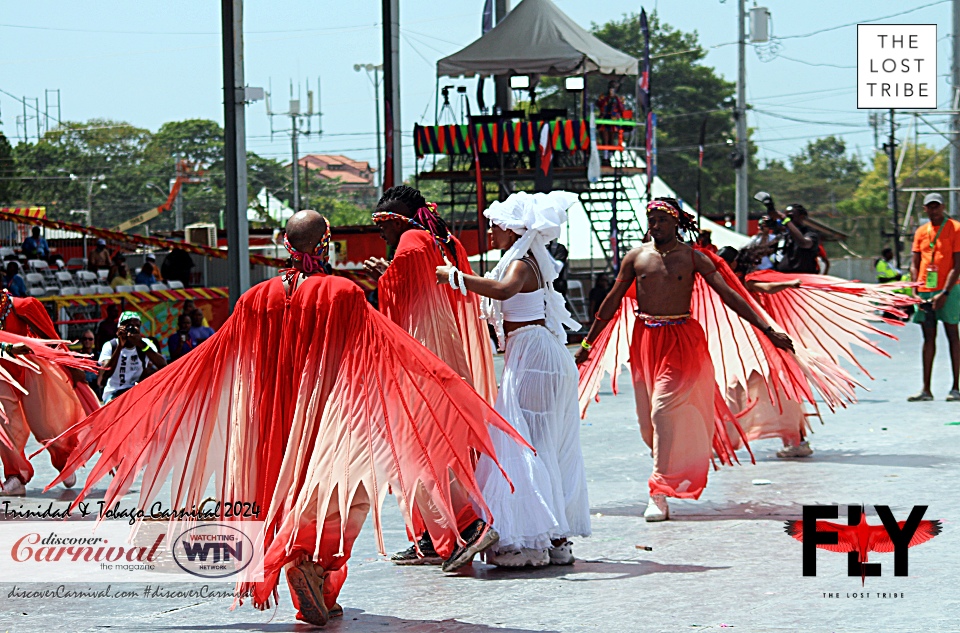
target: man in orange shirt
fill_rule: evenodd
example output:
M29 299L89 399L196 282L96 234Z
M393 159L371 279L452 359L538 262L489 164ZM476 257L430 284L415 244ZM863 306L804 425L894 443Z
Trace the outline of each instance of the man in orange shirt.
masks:
M960 289L957 285L960 274L960 222L946 217L942 196L938 193L929 193L924 200L924 208L931 222L919 227L915 234L912 251L911 276L912 280L921 284L916 290L923 301L913 316L913 321L922 325L924 338L923 355L923 390L907 399L912 402L933 400L931 385L932 366L936 350L936 323L942 320L949 343L953 377L952 389L945 400L950 401L960 401L960 335L957 330L960 319Z

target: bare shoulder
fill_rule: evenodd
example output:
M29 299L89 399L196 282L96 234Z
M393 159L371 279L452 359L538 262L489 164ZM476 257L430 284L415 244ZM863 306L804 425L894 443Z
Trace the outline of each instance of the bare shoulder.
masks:
M707 255L701 251L685 245L689 249L693 251L693 259L696 270L702 275L708 275L716 272L717 268L713 260Z

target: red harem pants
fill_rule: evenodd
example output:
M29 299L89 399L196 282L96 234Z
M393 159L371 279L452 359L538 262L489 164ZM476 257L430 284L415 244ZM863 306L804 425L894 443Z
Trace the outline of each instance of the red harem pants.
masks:
M696 321L688 318L683 324L648 327L643 320L637 319L631 343L630 362L640 428L643 440L653 451L654 470L649 480L650 493L682 498L698 498L705 487L710 464L714 429L714 396L716 388L714 370L703 331Z
M289 563L295 564L306 557L324 569L323 597L328 609L334 606L347 576L347 564L355 541L370 509L370 500L364 488L360 487L354 495L344 520L339 510L335 491L325 517L321 521L305 512L300 518L295 542L288 553L283 545L290 537L290 527L281 528L265 558L264 572L267 589L259 598L258 602L264 602L275 585L279 569ZM299 610L295 593L291 593L294 605ZM321 534L317 544L317 529Z

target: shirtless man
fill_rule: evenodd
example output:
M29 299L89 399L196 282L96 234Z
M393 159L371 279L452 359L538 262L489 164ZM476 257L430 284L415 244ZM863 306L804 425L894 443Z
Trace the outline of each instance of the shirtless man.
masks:
M715 425L715 377L706 339L700 324L689 317L695 277L698 273L733 311L768 337L777 348L793 351L790 336L777 331L753 310L743 297L726 284L709 257L679 241L679 229L690 231L695 226L690 216L682 212L676 200L661 197L647 205L648 228L652 241L632 250L625 256L615 285L604 301L576 357L578 365L588 360L592 343L615 314L630 286L635 283L638 307L636 326L632 335L630 361L642 438L653 451L654 469L649 481L650 499L644 515L647 521L663 521L670 517L666 497L698 498L706 484Z

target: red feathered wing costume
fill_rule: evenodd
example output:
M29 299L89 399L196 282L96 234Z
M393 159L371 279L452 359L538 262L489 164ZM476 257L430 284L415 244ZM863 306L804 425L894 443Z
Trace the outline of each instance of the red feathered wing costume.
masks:
M395 255L385 273L378 282L378 298L381 311L389 318L435 354L468 382L492 405L496 400L496 381L493 364L491 339L485 321L481 320L479 297L473 293L465 295L446 284L437 284L435 268L445 264L444 257L450 258L429 232L411 228L402 234ZM479 518L465 495L455 489L455 504L457 511L456 530L430 530L434 548L445 559L452 553L458 534ZM420 503L414 513L413 531L408 535L413 541L429 527L420 517L421 513L435 512L431 505ZM465 249L455 237L449 242L456 255L456 265L467 273L472 273Z
M783 397L796 402L814 402L811 381L831 403L852 394L854 384L848 373L831 360L814 357L799 346L796 355L774 347L767 337L730 310L704 280L697 276L691 300L691 320L700 325L693 328L690 323L647 329L634 314L637 307L635 287L628 291L619 310L594 343L590 359L580 367L579 397L582 416L591 400L596 398L605 374L610 374L614 394L617 390L617 377L622 367L631 366L639 413L646 410L676 412L677 420L686 420L683 410L703 409L707 390L712 391L713 419L703 421L713 427L706 430L708 441L686 446L687 437L703 440L699 422L689 435L681 433L674 443L661 448L677 455L672 461L664 456L664 463L684 463L688 472L659 474L684 484L682 491L655 474L651 479L651 492L696 498L705 484L710 446L722 464L736 461L735 451L746 438L725 400L720 387L739 380L745 385L752 372L760 373L772 401L779 404ZM714 254L700 250L712 262L727 284L745 299L757 313L771 321L725 262ZM715 380L711 386L690 368L700 371L708 366ZM651 431L644 429L646 420L642 416L641 423L645 441L652 445ZM666 422L661 428L669 429L680 424ZM687 402L695 396L702 402Z
M508 424L454 372L393 323L371 308L357 285L336 277L312 276L291 293L282 278L267 281L246 292L223 327L204 344L90 416L67 434L80 442L64 473L70 473L96 454L102 452L77 500L90 493L92 486L115 469L104 500L110 506L129 490L143 469L138 506L146 507L161 494L166 480L173 475L168 501L174 509L202 503L209 480L215 479L218 499L257 502L267 523L264 538L265 580L253 587L255 605L267 606L284 564L309 556L329 573L324 592L331 607L346 575L346 561L367 507L372 509L381 552L380 505L388 491L395 493L409 527L414 496L425 494L443 521L452 521L451 475L479 507L484 507L473 473L472 450L495 457L487 429L489 423L524 442Z
M876 327L879 322L902 326L904 322L878 314L907 317L900 307L914 303L917 299L892 292L899 284L887 287L848 281L824 275L788 273L765 270L747 274L746 282L775 283L799 281L801 286L784 288L775 293L751 292L752 296L803 351L814 370L810 372L811 379L831 411L856 401L854 386L862 386L838 367L841 358L855 365L868 377L873 378L856 357L854 350L858 347L890 357L870 336L877 335L896 340L895 336ZM769 382L758 370L748 372L747 382L742 382L740 376L725 383L728 402L733 410L745 412L739 419L749 440L779 436L788 445L796 445L809 428L808 417L820 415L816 403L807 402L813 413L805 413L803 402L773 398L769 394Z
M97 365L91 360L68 352L56 332L55 326L41 303L36 298L16 298L3 291L0 297L0 313L3 317L1 342L27 344L33 353L27 356L5 357L0 362L0 369L7 380L0 381L0 405L4 418L0 426L0 457L3 463L5 478L16 476L25 484L33 478L34 470L23 451L31 432L48 449L52 463L59 470L63 468L75 443L68 439L50 442L99 406L99 400L84 380L74 381L67 368L93 370Z
M493 365L491 342L486 323L481 317L478 294L469 293L465 296L447 284L437 284L435 271L438 266L445 265L444 254L432 236L427 231L412 229L403 233L393 259L378 283L378 298L381 311L434 353L473 385L475 389L491 403L496 401L496 380ZM457 238L451 238L452 247L456 250L456 266L467 273L472 274L466 251Z

